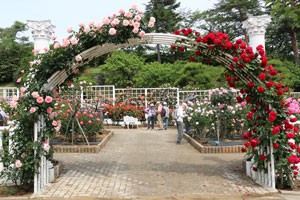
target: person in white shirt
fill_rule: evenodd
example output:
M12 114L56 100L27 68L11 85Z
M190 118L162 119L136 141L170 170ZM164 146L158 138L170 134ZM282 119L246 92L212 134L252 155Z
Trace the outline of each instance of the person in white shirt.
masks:
M177 118L176 120L178 135L176 144L181 144L182 139L183 135L183 130L184 124L183 122L184 112L186 108L186 104L184 102L181 106L179 103L179 106L177 110Z

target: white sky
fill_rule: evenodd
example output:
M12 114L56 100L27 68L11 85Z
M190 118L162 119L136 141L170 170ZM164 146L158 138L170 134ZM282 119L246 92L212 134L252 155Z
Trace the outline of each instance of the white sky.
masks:
M145 10L145 5L151 0L73 0L0 0L1 4L0 21L0 27L3 28L10 27L16 20L24 23L28 20L51 20L52 24L57 27L55 29L55 34L58 40L60 40L68 35L66 29L72 26L74 30L78 30L78 24L81 23L88 24L91 20L96 22L101 20L106 16L116 13L121 9L128 10L133 5L137 5L139 10ZM186 8L193 11L198 10L206 10L213 7L214 4L218 2L218 0L177 0L177 2L181 2L181 8Z

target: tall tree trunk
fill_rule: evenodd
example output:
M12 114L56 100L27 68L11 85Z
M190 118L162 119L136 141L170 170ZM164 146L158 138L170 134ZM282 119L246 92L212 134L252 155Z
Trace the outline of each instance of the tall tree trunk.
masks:
M161 63L161 57L160 46L158 43L156 47L157 51L157 54L158 62Z
M297 66L299 66L299 51L297 37L296 32L292 30L291 32L290 30L291 42L292 40L292 45L294 56L294 61Z

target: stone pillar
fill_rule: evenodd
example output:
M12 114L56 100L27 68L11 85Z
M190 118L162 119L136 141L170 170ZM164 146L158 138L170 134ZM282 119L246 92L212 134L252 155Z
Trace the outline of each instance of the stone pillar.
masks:
M246 29L247 33L249 37L249 46L251 46L252 47L254 52L256 51L256 47L259 45L263 45L264 48L265 46L265 35L267 26L271 21L271 17L267 15L263 15L259 16L249 16L247 20L245 20L242 24L242 28Z
M40 50L39 53L45 53L44 48L49 48L50 38L51 40L51 35L54 34L54 30L52 30L56 27L53 25L52 25L50 20L36 21L31 20L27 20L27 25L31 30L32 28L32 32L34 40L34 49L36 50Z

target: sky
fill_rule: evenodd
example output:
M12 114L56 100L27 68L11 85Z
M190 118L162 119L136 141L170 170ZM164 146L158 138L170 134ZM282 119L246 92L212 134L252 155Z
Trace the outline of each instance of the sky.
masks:
M105 17L115 13L117 14L120 9L128 10L133 5L137 5L139 10L145 10L145 6L150 0L72 0L0 0L1 4L0 21L0 27L5 28L10 27L15 21L19 21L25 23L29 20L51 20L51 23L56 27L54 30L58 40L68 36L67 29L70 27L77 31L78 29L78 24L82 23L87 24L91 21L97 22L101 20ZM185 8L193 11L198 10L203 11L212 8L214 4L218 2L218 0L176 0L181 3L180 8ZM29 31L25 35L30 37L30 40L33 40Z

